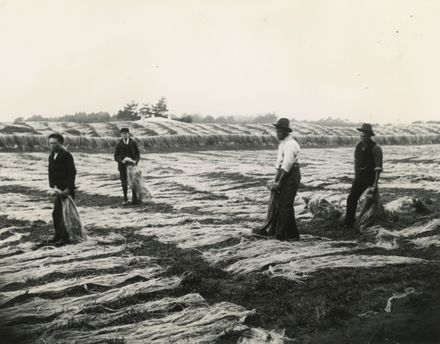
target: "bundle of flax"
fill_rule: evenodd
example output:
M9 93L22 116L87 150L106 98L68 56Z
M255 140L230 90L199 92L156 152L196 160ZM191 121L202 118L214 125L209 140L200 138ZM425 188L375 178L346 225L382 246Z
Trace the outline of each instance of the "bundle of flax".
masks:
M271 191L268 208L265 222L262 226L253 228L252 233L260 235L266 235L268 234L273 235L274 233L276 223L275 223L278 212L277 205L278 197L278 193L274 191ZM271 190L275 182L267 182L267 189Z
M365 191L363 204L360 212L357 217L357 224L361 230L362 230L373 225L376 220L384 216L384 209L379 196L379 192L374 190L374 188L370 187Z
M63 199L61 199L63 216L64 223L70 239L73 242L79 242L83 241L87 239L87 235L82 224L75 204L70 195Z
M87 239L87 235L83 226L78 212L74 201L72 197L68 195L66 196L63 191L55 187L52 192L54 197L59 197L61 201L63 218L64 224L67 232L71 241L75 243L84 241Z
M140 201L145 202L152 198L152 196L143 179L141 170L138 166L134 165L127 165L127 177L128 183L130 188L135 191Z

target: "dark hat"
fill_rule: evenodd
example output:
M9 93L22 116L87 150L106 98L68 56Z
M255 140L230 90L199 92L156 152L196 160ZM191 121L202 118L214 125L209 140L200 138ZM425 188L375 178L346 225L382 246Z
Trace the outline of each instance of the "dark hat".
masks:
M123 128L121 128L120 131L122 134L124 132L129 133L129 129L125 127Z
M272 124L278 129L289 132L292 132L292 130L289 125L290 124L288 119L286 118L281 118L275 123Z
M368 134L371 136L374 136L375 134L372 129L372 128L371 124L367 123L363 123L361 127L362 128L357 128L357 130Z
M60 144L63 144L64 142L64 138L61 134L57 133L53 133L51 134L50 134L48 138L53 138L57 139Z

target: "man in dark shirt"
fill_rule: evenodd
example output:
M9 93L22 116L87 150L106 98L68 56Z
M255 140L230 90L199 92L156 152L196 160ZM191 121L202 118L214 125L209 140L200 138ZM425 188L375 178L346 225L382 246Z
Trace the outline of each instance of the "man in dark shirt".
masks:
M374 193L378 192L378 183L380 174L382 170L383 156L381 147L370 138L375 135L374 133L371 124L364 123L360 128L356 129L361 132L361 142L358 143L355 149L354 159L355 177L347 201L347 207L344 225L348 228L353 228L354 224L357 205L359 199L365 190L370 187L374 187Z
M137 143L129 137L129 128L121 128L120 132L122 137L118 143L116 147L114 155L114 159L118 162L118 169L120 174L120 178L123 191L124 199L124 206L128 204L128 198L127 194L128 190L127 171L127 165L137 165L140 158L140 155ZM139 202L136 192L132 188L132 204L138 204Z
M55 133L49 136L49 144L51 151L49 158L48 174L50 187L52 191L51 193L55 196L54 203L54 207L52 215L55 232L54 238L48 241L51 243L55 243L58 247L69 242L69 236L65 227L63 217L61 199L70 196L74 199L75 184L76 170L73 157L62 145L64 141L63 135Z

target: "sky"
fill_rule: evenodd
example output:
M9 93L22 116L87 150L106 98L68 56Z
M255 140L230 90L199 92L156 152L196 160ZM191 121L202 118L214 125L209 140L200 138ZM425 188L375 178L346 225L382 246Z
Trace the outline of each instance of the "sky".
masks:
M216 116L253 115L274 112L278 115L301 120L314 120L331 116L372 123L408 123L418 120L438 120L438 86L440 79L440 48L438 43L440 30L440 2L436 0L270 0L56 0L0 0L0 121L11 121L18 116L27 117L37 114L51 117L83 111L88 112L106 111L113 115L128 102L154 103L162 96L167 98L169 111L174 114L193 113Z

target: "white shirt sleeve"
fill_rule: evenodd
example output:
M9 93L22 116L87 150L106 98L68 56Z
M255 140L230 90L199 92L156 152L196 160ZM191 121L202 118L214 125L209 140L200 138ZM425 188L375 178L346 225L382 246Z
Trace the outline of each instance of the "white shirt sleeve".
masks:
M286 141L283 146L282 159L281 167L284 171L289 172L294 164L298 162L299 155L300 151L300 147L296 140L292 139L287 141Z

